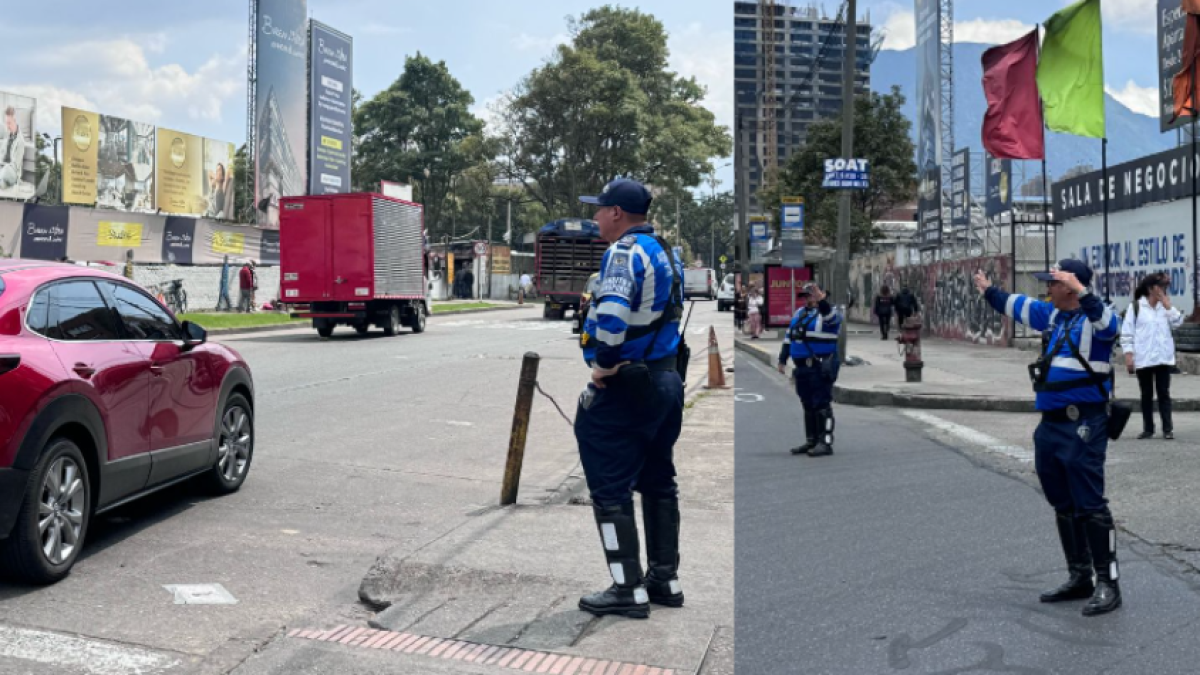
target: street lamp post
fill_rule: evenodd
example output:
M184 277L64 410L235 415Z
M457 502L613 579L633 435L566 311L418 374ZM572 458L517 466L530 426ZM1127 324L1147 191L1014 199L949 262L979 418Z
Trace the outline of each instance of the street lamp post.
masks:
M718 218L713 218L710 229L710 268L716 269L717 266L715 252L715 228ZM710 176L709 181L712 202L715 202L715 191L720 182L716 177L716 171L732 166L731 161L717 168Z

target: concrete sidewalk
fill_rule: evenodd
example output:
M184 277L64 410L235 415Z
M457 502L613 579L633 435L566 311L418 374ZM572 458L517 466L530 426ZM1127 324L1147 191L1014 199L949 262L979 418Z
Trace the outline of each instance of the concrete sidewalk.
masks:
M835 401L842 404L872 407L884 406L914 408L1014 412L1034 412L1034 396L1026 367L1037 357L1037 352L971 344L934 338L922 338L923 373L921 383L905 382L904 357L894 337L882 342L877 329L851 322L848 326L848 355L865 360L863 365L842 367L835 389ZM1176 411L1200 411L1200 376L1175 375L1171 384L1173 405ZM782 340L765 332L762 338L753 341L742 335L737 336L737 349L772 366L777 363ZM1121 369L1117 377L1117 396L1140 410L1140 395L1136 379Z

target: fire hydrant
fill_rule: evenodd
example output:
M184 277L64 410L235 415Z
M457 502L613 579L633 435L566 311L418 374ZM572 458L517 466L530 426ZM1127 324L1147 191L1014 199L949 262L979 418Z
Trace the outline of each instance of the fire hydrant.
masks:
M920 335L922 324L921 319L915 315L907 318L901 328L901 334L896 341L903 347L905 359L904 366L906 373L906 382L913 383L918 383L922 381L922 372L923 364L921 352Z

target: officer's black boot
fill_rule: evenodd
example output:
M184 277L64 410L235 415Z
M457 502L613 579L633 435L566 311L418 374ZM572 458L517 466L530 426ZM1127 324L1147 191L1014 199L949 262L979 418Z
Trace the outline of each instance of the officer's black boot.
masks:
M1082 610L1083 616L1093 616L1110 612L1120 607L1122 603L1120 590L1118 582L1119 574L1115 550L1115 526L1110 512L1106 509L1100 512L1092 512L1083 516L1087 538L1091 550L1096 582L1094 593Z
M804 411L806 438L808 442L790 450L791 454L796 455L805 454L817 446L817 438L819 425L815 411L805 408Z
M644 583L651 603L672 607L683 607L684 597L678 578L680 513L678 498L662 498L656 499L643 497L642 503L647 555L647 570Z
M619 505L603 507L593 505L594 515L597 523L609 568L614 584L607 589L580 598L579 609L598 615L620 615L632 618L648 618L650 607L640 562L640 550L633 502Z
M1040 596L1040 601L1046 603L1086 599L1092 596L1094 589L1092 578L1092 562L1083 521L1070 512L1058 511L1056 515L1056 523L1060 540L1067 563L1069 578L1065 583L1054 589L1043 592Z
M807 454L811 457L825 456L833 454L833 440L834 420L832 408L826 408L816 411L814 415L818 425L817 434L817 443Z

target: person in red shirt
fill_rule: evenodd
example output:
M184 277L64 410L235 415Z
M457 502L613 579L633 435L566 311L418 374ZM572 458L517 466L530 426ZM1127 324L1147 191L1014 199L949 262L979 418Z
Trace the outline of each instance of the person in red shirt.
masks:
M245 262L239 273L239 311L249 313L252 309L252 301L254 282L253 273L250 267L250 262Z

